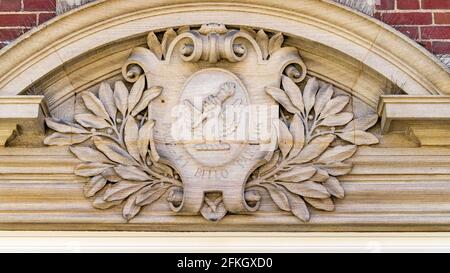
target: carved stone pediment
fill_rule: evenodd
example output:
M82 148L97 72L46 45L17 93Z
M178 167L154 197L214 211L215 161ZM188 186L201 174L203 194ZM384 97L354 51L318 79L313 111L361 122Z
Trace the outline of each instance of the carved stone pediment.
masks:
M221 24L207 24L197 28L182 27L177 30L169 29L161 34L149 33L147 39L148 48L138 47L133 50L122 70L125 80L133 84L129 90L122 81L117 81L113 88L107 83L102 83L97 94L86 92L81 93L82 104L72 123L47 118L47 126L56 131L45 139L46 145L70 145L70 149L83 163L75 167L75 174L90 178L83 191L86 197L92 198L95 208L104 209L123 204L123 217L128 220L134 218L144 206L148 206L162 198L166 199L172 211L185 215L200 215L209 220L218 221L228 214L248 214L259 209L262 192L268 193L273 203L281 210L289 211L303 221L308 221L310 217L308 205L321 210L334 211L333 198L344 198L344 190L336 177L349 173L352 164L344 162L355 153L357 146L378 143L378 139L365 131L379 120L376 114L357 117L351 111L347 111L351 96L335 93L332 86L312 78L306 79L306 68L296 48L283 46L284 38L283 33L270 33L249 28L233 29ZM305 81L303 89L296 85Z
M127 1L96 1L38 28L0 52L0 145L0 192L0 229L5 230L243 231L441 231L449 229L450 180L449 113L450 73L421 48L393 29L328 1L306 0L299 1L249 0L217 1L201 0Z

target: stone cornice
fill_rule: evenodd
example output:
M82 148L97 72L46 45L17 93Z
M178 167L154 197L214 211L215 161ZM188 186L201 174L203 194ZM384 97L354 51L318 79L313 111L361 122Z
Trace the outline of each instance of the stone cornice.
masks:
M9 141L20 133L27 133L42 134L45 132L44 117L49 115L45 101L43 96L15 96L13 97L0 97L0 146L4 146Z
M384 134L400 129L405 131L408 135L420 145L450 145L450 96L405 96L400 95L396 96L382 96L378 106L378 113L381 118L381 129Z

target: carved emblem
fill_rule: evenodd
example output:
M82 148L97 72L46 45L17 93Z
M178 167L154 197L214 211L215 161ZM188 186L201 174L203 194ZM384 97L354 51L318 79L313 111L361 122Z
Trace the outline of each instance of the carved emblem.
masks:
M130 91L122 81L115 82L113 90L108 83L102 83L97 94L86 92L81 93L82 110L74 116L73 122L47 118L47 126L55 131L44 140L46 145L70 145L70 149L83 163L75 168L75 174L90 178L85 187L85 196L92 197L95 208L106 209L123 203L123 217L128 220L134 218L143 207L165 198L173 211L188 214L200 214L208 220L218 221L228 213L247 213L257 211L266 192L281 210L290 211L304 222L310 219L307 203L316 208L329 211L334 209L332 197L343 198L344 191L336 177L351 171L351 164L344 162L355 153L358 145L370 145L378 142L377 138L365 131L377 122L377 115L354 118L354 114L346 109L351 97L335 93L332 86L309 78L302 92L297 84L306 79L306 68L295 48L283 46L284 38L281 33L268 35L264 30L256 31L250 28L230 29L220 24L208 24L196 29L181 27L176 31L169 29L161 36L151 33L147 37L148 48L135 48L122 70L125 80L132 84Z

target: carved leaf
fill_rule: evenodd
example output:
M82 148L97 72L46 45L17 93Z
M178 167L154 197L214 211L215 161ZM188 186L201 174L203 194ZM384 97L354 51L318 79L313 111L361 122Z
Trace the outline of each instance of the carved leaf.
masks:
M128 96L129 94L127 88L123 82L119 81L117 81L116 83L115 81L114 94L114 100L118 110L120 111L123 116L125 116L127 111L128 103Z
M340 162L350 157L355 153L357 149L357 145L346 145L344 146L336 146L330 149L329 149L322 154L317 161L318 163L322 163L326 164L331 163Z
M309 221L310 217L310 214L305 202L303 200L300 196L287 192L287 196L290 204L291 211L296 217L305 222Z
M118 182L122 180L123 180L116 172L114 169L115 168L109 167L111 168L107 168L101 175L107 180L113 182Z
M329 116L323 120L320 124L320 125L325 126L330 126L328 127L337 126L341 126L346 124L350 122L353 118L353 114L348 112L343 112L341 113L337 113L339 114Z
M323 184L326 188L330 194L338 198L343 198L345 194L344 188L341 185L339 181L339 180L334 177L329 177Z
M320 115L321 118L325 118L329 116L334 115L342 111L344 108L348 103L350 99L350 97L346 96L337 96L329 101L325 106L323 110Z
M351 122L344 127L342 131L355 130L360 130L364 131L372 127L377 123L378 119L378 115L376 114L370 114L372 115L367 115L356 119Z
M337 134L340 138L351 143L358 145L370 145L379 143L379 140L372 134L361 130L357 130L355 131L349 131Z
M133 166L128 166L120 165L114 168L114 169L119 176L126 180L137 181L147 181L151 179L148 175L148 174L141 170Z
M311 181L304 181L306 182L294 183L282 183L283 186L291 192L298 195L305 196L303 197L319 198L321 199L330 197L330 195L326 188L319 183L318 183Z
M268 191L270 195L271 198L278 207L282 210L286 211L290 211L289 201L286 195L282 190L271 184L265 184L264 186Z
M304 110L304 104L302 94L299 87L296 84L292 79L284 75L282 75L282 85L285 92L292 103L299 111L303 112ZM289 112L293 113L295 113L290 111L285 107Z
M314 105L314 110L317 116L318 115L322 112L322 111L327 103L330 101L332 96L334 92L332 85L327 84L327 85L322 86L317 93L316 97L316 101Z
M116 118L117 110L117 108L114 101L114 94L109 84L105 82L102 82L99 89L99 98L106 110L106 111L111 119L113 122Z
M94 149L87 147L69 147L70 151L76 155L78 159L79 159L86 162L96 162L107 163L111 163L111 161L107 158L100 152Z
M272 87L266 87L265 89L266 93L273 97L276 101L282 105L287 111L291 113L295 113L298 112L298 111L292 103L288 96L287 95L284 91L278 88Z
M308 166L295 166L293 169L282 173L276 177L276 179L281 181L288 182L299 182L304 181L310 178L316 173L316 169L314 167Z
M293 141L292 136L288 128L285 123L280 120L279 119L278 138L278 145L284 159L287 156L291 149L293 145Z
M326 180L330 177L328 173L326 171L319 168L316 172L309 180L317 182L322 182Z
M104 119L109 119L109 115L104 107L102 103L93 93L89 92L84 92L81 96L86 107L87 108L95 115Z
M153 131L153 127L152 130L149 131L149 136L150 136L149 140L150 144L150 154L153 162L158 162L160 159L160 157L158 153L156 148L156 144L154 140Z
M268 50L269 44L269 39L267 35L262 28L257 33L255 39L261 50L263 59L267 59L269 52L269 48Z
M48 136L44 139L44 144L49 145L53 145L62 146L76 144L80 143L84 141L85 141L91 137L90 135L72 134L64 134L56 132Z
M140 206L136 205L136 200L137 194L134 194L128 198L123 208L122 214L123 216L127 221L130 220L136 216L139 212L141 208Z
M114 142L102 140L101 138L95 138L94 141L95 146L110 159L115 162L125 165L135 165L136 163L133 159L127 152Z
M293 146L289 156L289 158L293 158L293 157L297 156L304 146L305 138L305 132L304 125L299 115L295 114L293 117L290 127L290 131L293 137Z
M124 132L124 141L128 151L131 156L138 161L140 160L138 145L138 134L139 130L138 125L136 121L133 117L130 116L127 121L125 125Z
M168 188L166 187L147 187L139 192L137 195L136 204L143 206L149 205L154 202L158 200L166 193Z
M135 116L136 115L149 106L150 102L160 95L162 91L162 87L156 86L154 86L147 90L146 90L142 96L142 98L140 101L133 110L131 114L133 116Z
M144 124L139 130L139 136L137 142L139 153L142 159L145 160L148 150L148 146L150 142L150 138L152 137L152 132L154 124L154 120L147 120Z
M123 200L114 201L110 202L103 200L103 197L97 197L93 202L93 206L98 209L102 209L103 210L108 209L114 206L121 204Z
M108 168L112 166L111 165L100 163L84 163L77 165L74 169L74 173L79 176L88 177L95 176L100 174Z
M138 182L125 181L121 181L113 185L104 192L103 199L106 201L113 201L122 200L139 190L143 187L148 185L148 183Z
M58 119L50 118L46 118L45 120L48 127L58 132L63 133L88 133L88 131L81 127L75 124L72 124Z
M164 164L161 164L157 162L153 162L153 163L150 168L155 171L161 174L168 175L169 177L173 177L174 175L172 168Z
M318 209L326 211L333 211L335 207L331 198L320 199L304 197L305 201L309 203L309 204Z
M84 195L87 197L92 197L106 185L107 181L103 176L99 175L92 177L89 182L87 182L84 186Z
M352 165L347 163L332 163L334 164L319 165L320 168L328 172L330 175L335 176L339 176L347 174L352 170Z
M281 32L272 36L269 41L268 47L268 51L269 55L271 55L276 51L281 48L282 45L284 41L284 37L282 33Z
M269 171L273 169L276 165L277 164L280 157L280 153L281 152L277 151L273 154L273 157L267 163L260 167L259 172L260 175L264 175L265 174Z
M179 35L190 31L190 26L186 25L184 26L182 26L177 29L177 35Z
M150 32L147 37L147 44L150 50L151 51L160 59L162 59L163 51L162 53L162 48L161 44L158 39L154 32Z
M320 136L315 138L308 144L307 144L299 154L293 161L298 164L308 162L322 154L329 146L334 140L335 139L334 135L328 134L329 135Z
M145 88L145 76L143 75L141 75L138 80L134 83L129 94L128 101L128 111L131 112L137 104L141 98L144 90Z
M240 29L240 31L248 34L252 37L255 38L257 34L255 30L251 28L243 26L241 26Z
M312 78L308 80L303 92L303 96L305 111L306 117L315 104L316 94L319 88L319 84L315 77Z
M164 58L167 58L167 52L170 45L177 36L177 33L171 28L169 28L169 29L165 31L161 44L162 49Z
M91 128L101 129L109 127L111 127L111 125L105 120L104 119L92 114L78 114L74 116L74 118L78 123L84 127Z

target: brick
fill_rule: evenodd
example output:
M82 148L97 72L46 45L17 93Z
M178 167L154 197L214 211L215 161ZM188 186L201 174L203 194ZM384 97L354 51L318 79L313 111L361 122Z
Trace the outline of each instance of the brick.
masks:
M375 9L378 10L391 10L395 9L395 0L378 0L376 1L375 2Z
M422 27L421 30L421 38L426 40L431 39L450 39L450 26L432 26L428 27Z
M382 14L382 21L386 22L387 24L394 25L427 25L432 24L432 13L427 12L423 13L419 12L405 12L403 13L386 13Z
M420 0L397 0L397 9L406 10L415 10L420 9Z
M430 41L418 41L418 43L431 52L432 50L432 42Z
M23 0L24 6L24 10L27 11L55 11L56 9L56 0Z
M380 12L374 12L373 16L375 19L382 20L382 13Z
M434 13L434 20L435 24L450 24L450 12L444 12L440 13Z
M56 15L56 13L52 12L50 13L39 13L38 16L38 24L41 24L55 17Z
M422 8L425 9L445 9L450 8L450 0L422 0Z
M0 26L13 26L32 27L36 25L36 23L37 19L36 14L0 14Z
M419 28L417 27L411 27L399 26L394 27L399 31L406 35L412 39L417 40L419 37Z
M13 28L9 28L7 29L0 29L0 41L9 41L13 40L17 38L27 31L28 29Z
M20 11L21 7L21 0L0 0L0 11Z
M432 47L431 51L435 54L450 54L450 41L433 41L432 43Z

